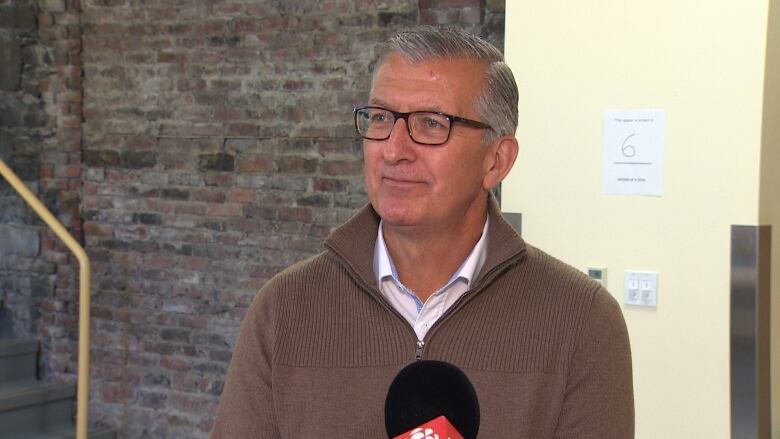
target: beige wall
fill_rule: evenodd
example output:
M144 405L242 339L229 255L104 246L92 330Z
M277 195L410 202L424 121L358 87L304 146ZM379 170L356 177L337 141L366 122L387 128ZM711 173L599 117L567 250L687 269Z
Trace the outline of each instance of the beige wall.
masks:
M520 86L519 124L520 158L503 187L503 210L523 213L523 234L528 241L584 271L589 264L608 267L608 288L622 302L624 269L658 271L658 308L649 310L623 306L633 349L638 438L729 438L729 301L730 225L736 224L758 225L764 69L768 0L754 2L674 0L582 0L575 2L532 0L507 0L506 55ZM664 109L666 119L662 197L604 195L602 188L602 122L605 109Z
M780 305L780 5L778 1L772 0L769 11L764 92L764 113L762 131L762 141L759 218L760 224L772 225L771 284L771 314L775 317L771 323L771 330L776 348L772 353L772 392L773 410L772 437L780 439L780 341Z

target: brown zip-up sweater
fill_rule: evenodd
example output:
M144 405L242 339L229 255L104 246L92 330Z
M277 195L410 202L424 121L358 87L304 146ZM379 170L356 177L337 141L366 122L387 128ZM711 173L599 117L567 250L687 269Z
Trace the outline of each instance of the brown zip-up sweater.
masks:
M489 204L490 225L486 262L468 292L431 327L421 347L411 326L383 298L376 284L372 260L379 218L369 205L337 230L326 241L327 250L278 274L258 293L243 322L211 434L211 438L340 438L385 438L383 407L388 386L400 368L419 357L447 361L463 369L476 388L481 414L479 438L568 439L624 439L634 437L634 413L630 351L627 330L618 304L604 289L583 274L525 243L501 216L497 205L492 198Z

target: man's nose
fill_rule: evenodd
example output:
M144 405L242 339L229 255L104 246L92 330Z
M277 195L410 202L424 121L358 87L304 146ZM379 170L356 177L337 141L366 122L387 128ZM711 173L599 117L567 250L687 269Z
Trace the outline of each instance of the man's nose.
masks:
M395 122L389 137L384 144L383 153L384 160L388 162L397 162L403 160L412 160L414 157L414 150L413 146L415 142L411 138L408 127L407 120L399 118Z

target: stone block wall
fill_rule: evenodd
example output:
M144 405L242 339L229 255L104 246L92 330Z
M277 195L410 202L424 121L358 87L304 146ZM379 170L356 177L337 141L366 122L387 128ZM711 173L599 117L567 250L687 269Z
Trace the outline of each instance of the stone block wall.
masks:
M0 156L77 239L82 239L81 198L82 100L81 39L79 1L49 0L1 0L0 5L0 135ZM78 264L67 250L2 178L0 187L0 335L17 337L38 336L43 350L41 375L52 379L75 381L78 295L77 278Z
M64 3L51 1L42 3L26 0L0 0L0 156L74 234L79 235L81 221L79 209L81 139L77 136L81 119L80 96L80 72L78 55L79 33L77 4L67 8ZM50 355L45 359L51 370L60 370L67 373L72 359L72 326L65 325L52 332L48 332L49 323L61 325L65 321L49 311L73 312L74 265L67 253L4 180L0 180L0 326L2 336L22 336L39 335ZM51 361L56 357L62 359L55 367ZM56 340L65 340L64 344L55 347Z
M32 67L22 67L19 83L30 77L28 105L6 114L40 114L39 126L0 127L10 134L0 152L35 185L48 204L83 242L93 262L91 422L119 429L120 437L206 437L222 387L240 321L258 288L284 267L320 251L326 235L367 201L362 182L362 150L352 127L351 108L366 100L376 45L403 26L419 23L458 25L500 43L503 33L503 2L464 0L323 0L280 1L276 0L80 0L0 0L0 8L28 7L34 19L24 33L0 19L0 45L4 34L26 35L40 47L40 74L31 77ZM0 193L0 295L23 278L43 279L15 296L40 297L30 301L30 314L16 319L44 340L45 373L50 379L73 380L75 367L76 280L77 266L7 190ZM13 74L0 70L0 81L15 81ZM3 52L0 61L17 58Z
M44 112L38 88L41 77L46 75L46 63L34 63L37 57L31 55L41 47L37 34L34 6L28 3L5 2L0 4L0 104L0 158L14 168L21 178L35 192L39 192L39 158L42 138L52 135L48 116ZM25 336L35 333L34 323L39 316L35 290L31 284L44 280L49 282L55 267L40 258L40 229L33 215L3 180L0 184L0 260L0 336Z

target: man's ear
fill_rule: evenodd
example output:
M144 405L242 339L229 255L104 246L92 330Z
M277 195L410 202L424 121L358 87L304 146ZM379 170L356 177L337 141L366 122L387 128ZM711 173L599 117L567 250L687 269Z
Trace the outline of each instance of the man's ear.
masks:
M483 185L484 189L489 190L496 186L504 179L511 169L518 155L519 147L517 139L512 136L502 136L494 141L490 146L485 157L485 168L486 172L483 181Z

